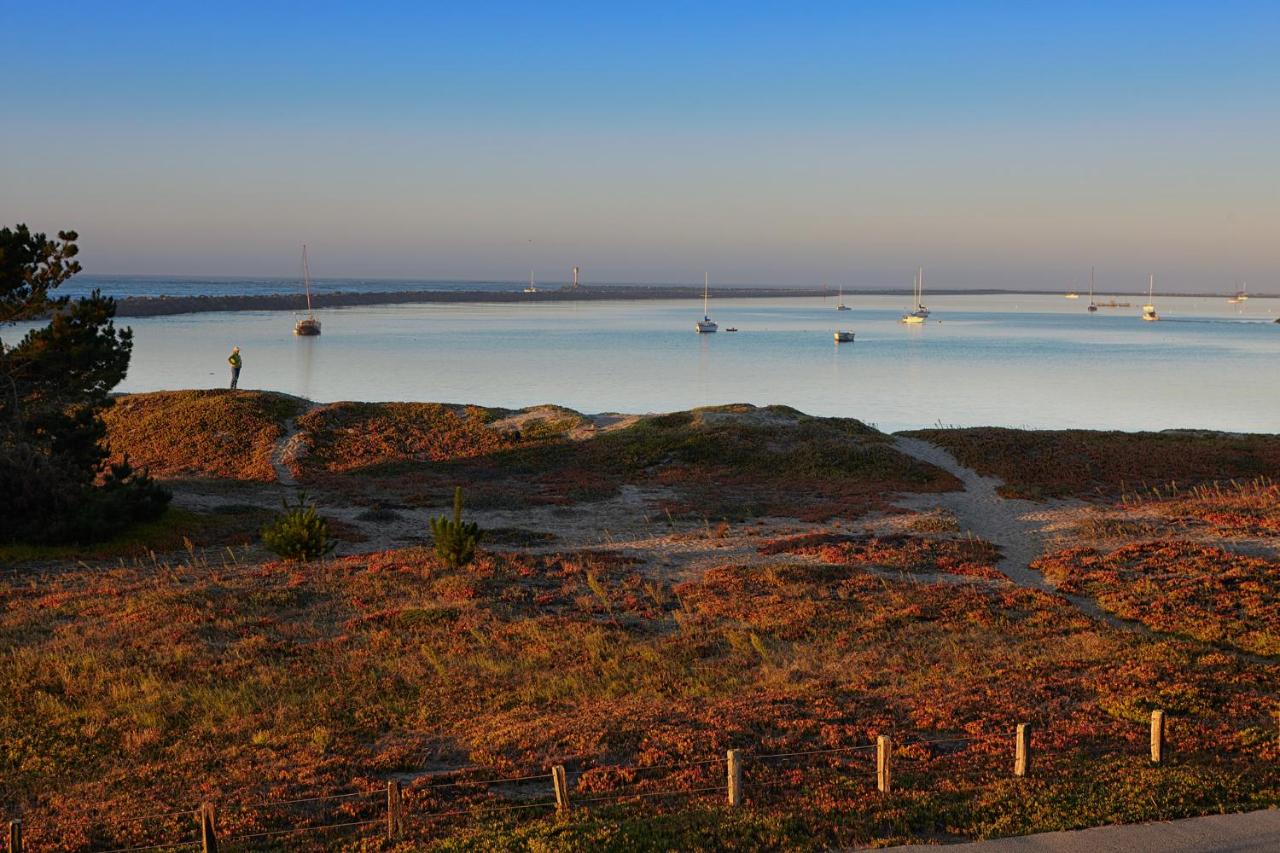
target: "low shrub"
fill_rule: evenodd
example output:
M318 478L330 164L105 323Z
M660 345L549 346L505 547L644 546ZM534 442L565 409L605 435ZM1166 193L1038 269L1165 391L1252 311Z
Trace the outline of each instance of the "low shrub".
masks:
M307 562L321 558L334 550L337 542L330 537L328 522L318 514L314 506L308 503L305 492L299 494L297 504L290 506L286 499L283 503L285 512L261 530L261 536L264 546L272 552L287 560Z

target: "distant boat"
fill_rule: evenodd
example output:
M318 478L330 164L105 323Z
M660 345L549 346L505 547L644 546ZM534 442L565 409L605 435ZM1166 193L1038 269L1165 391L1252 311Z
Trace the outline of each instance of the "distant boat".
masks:
M1091 313L1097 312L1098 307L1094 300L1094 268L1091 267L1090 275L1089 294L1089 304L1087 310Z
M1075 300L1080 298L1077 292L1072 291L1068 292L1063 297L1067 299Z
M695 324L696 331L701 334L710 333L715 333L718 328L717 324L710 319L708 311L709 297L709 277L707 273L704 273L704 315L703 319Z
M725 329L726 333L732 333L740 331L735 327L729 327Z
M855 338L855 332L842 330L834 332L834 339L836 343L847 342L853 342Z
M1242 286L1241 290L1237 291L1234 295L1227 300L1229 304L1238 304L1247 301L1249 297L1247 293L1247 281Z
M842 286L839 288L838 303L835 310L840 311L847 311L851 310L848 306L844 305L842 298Z
M523 292L533 294L539 292L534 283L532 270L530 273L529 284L524 290Z
M1154 274L1150 274L1149 279L1149 286L1148 303L1143 306L1141 318L1144 321L1152 322L1160 319L1153 302Z
M923 324L930 312L922 303L923 277L923 269L919 268L914 283L914 310L904 315L899 321L907 324Z
M312 309L312 304L309 275L309 269L306 244L302 248L302 259L304 286L306 296L308 316L296 321L293 333L298 336L317 336L321 334L321 322L315 318Z

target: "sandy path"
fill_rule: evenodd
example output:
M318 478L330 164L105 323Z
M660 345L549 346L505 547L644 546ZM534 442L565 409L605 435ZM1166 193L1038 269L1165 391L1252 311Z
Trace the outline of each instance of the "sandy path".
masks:
M964 491L926 495L911 495L897 502L902 507L921 511L940 506L954 514L960 527L1000 548L1002 556L996 567L1017 585L1061 596L1087 615L1118 629L1151 633L1145 626L1116 616L1104 610L1093 599L1061 592L1039 573L1030 569L1030 564L1044 552L1044 525L1064 503L1044 504L1001 497L996 490L1003 482L997 478L986 477L963 465L945 449L918 439L899 436L895 438L897 448L908 455L948 471L964 484Z
M963 483L964 491L924 495L911 495L897 502L900 506L921 511L938 506L953 513L960 527L1001 548L1002 557L996 567L1018 585L1053 592L1053 588L1040 573L1030 570L1029 564L1042 553L1044 543L1039 519L1047 507L1029 501L1005 499L995 491L1003 483L995 478L985 477L962 465L946 450L918 439L896 436L896 447L905 454L948 471Z
M297 423L297 416L284 421L284 433L277 441L272 453L271 463L276 474L278 483L285 486L293 487L298 484L289 466L305 449L304 438ZM307 411L317 407L313 405Z

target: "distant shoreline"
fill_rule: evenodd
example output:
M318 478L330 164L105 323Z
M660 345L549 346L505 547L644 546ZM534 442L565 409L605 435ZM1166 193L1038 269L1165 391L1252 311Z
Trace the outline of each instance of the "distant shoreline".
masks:
M517 291L407 291L343 292L313 294L312 301L315 308L336 308L375 305L437 303L495 303L499 304L592 301L633 301L702 298L701 288L682 286L620 286L594 285L575 289L561 288L528 293ZM303 296L297 293L215 296L126 296L117 300L117 316L134 318L195 313L240 311L299 311L305 307ZM817 298L837 295L834 290L815 288L720 288L711 289L716 299L773 298ZM962 296L1005 295L1063 296L1054 292L993 289L933 290L934 295ZM846 294L851 300L864 295L886 296L899 295L909 297L911 292L905 289L859 290ZM1096 293L1098 297L1141 297L1133 293ZM1168 294L1177 297L1212 298L1222 294ZM1269 298L1263 295L1250 298Z

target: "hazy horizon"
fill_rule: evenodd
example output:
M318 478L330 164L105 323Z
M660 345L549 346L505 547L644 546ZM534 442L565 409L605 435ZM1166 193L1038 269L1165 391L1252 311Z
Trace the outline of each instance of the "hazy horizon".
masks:
M1138 291L1152 271L1162 292L1280 291L1280 169L1274 155L1280 7L1260 2L1036 5L917 3L887 7L840 4L609 5L484 3L463 7L221 4L212 8L64 3L55 19L34 5L10 6L0 50L14 132L0 136L0 224L25 223L40 231L78 230L86 272L105 275L290 278L297 274L299 244L310 244L313 274L326 278L506 281L563 281L576 263L588 282L697 283L704 269L723 285L905 287L920 264L933 288L1080 289L1096 265L1100 290Z

